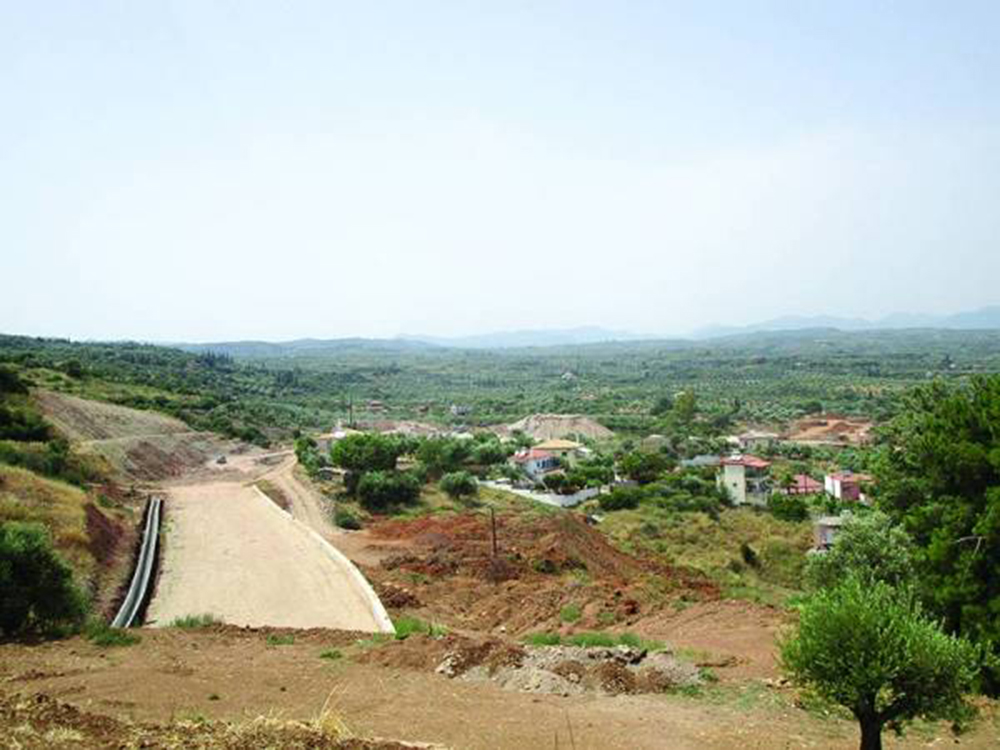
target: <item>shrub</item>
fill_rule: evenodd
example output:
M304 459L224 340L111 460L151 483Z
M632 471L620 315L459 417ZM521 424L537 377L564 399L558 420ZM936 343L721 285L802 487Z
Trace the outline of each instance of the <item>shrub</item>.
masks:
M465 471L459 471L445 474L441 479L439 483L440 488L451 498L456 500L461 498L472 497L478 493L478 484L475 478L469 473Z
M337 649L330 649L324 651L320 653L320 658L330 660L337 660L341 659L343 655L341 651Z
M605 511L612 511L637 508L644 494L641 489L633 487L618 487L613 489L610 493L600 495L598 502L601 509Z
M801 522L809 519L809 510L807 502L801 497L797 495L774 493L768 498L768 507L771 513L778 519L790 522Z
M15 371L7 367L0 366L0 395L5 394L28 394L28 388Z
M414 504L419 497L421 486L419 480L411 474L404 472L374 471L365 474L358 483L357 492L362 506L367 510L374 512L383 512L395 506Z
M266 645L270 647L276 647L280 646L293 645L295 641L294 635L289 634L285 635L273 634L269 634L266 638Z
M80 627L87 610L86 599L73 580L72 570L53 548L49 535L42 525L8 522L0 525L0 633L8 637L34 633L50 634Z
M334 522L338 527L349 530L358 530L362 528L361 524L357 517L349 511L341 509L337 509L334 514Z

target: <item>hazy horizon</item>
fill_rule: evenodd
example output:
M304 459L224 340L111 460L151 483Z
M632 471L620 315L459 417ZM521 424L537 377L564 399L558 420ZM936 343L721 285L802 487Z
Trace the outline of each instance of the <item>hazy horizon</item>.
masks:
M597 326L647 335L683 335L708 325L744 325L787 315L879 318L894 313L950 314L997 303L1000 226L1000 6L988 2L912 3L893 8L850 2L808 8L799 3L634 4L552 3L474 9L448 5L301 3L287 9L254 2L228 6L184 1L152 6L11 3L0 9L0 75L8 114L0 123L0 207L6 283L0 299L0 331L95 340L200 341L460 335Z

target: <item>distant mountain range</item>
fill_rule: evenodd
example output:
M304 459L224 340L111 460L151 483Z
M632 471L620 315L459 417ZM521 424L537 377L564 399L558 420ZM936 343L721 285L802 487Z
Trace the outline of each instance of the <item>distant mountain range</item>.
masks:
M977 330L1000 329L1000 306L988 306L977 310L942 316L910 313L897 313L874 320L853 317L819 316L784 316L758 323L744 326L710 326L696 330L691 336L696 339L706 339L757 332L791 331L811 329L835 329L843 331L864 331L921 328L957 330Z
M262 359L278 357L304 357L353 352L393 352L430 350L439 348L432 344L401 339L371 339L363 338L313 339L309 338L282 342L245 341L203 343L174 343L169 346L193 353L203 353L210 352L227 355L237 358Z
M444 347L478 349L490 349L565 346L625 341L651 340L659 337L643 335L591 326L565 329L523 330L496 332L492 333L457 337L444 337L409 335L402 335L399 340L420 342Z
M490 350L538 347L559 347L634 342L656 347L683 348L696 345L698 341L718 340L721 345L737 344L756 334L769 338L768 334L778 334L780 338L798 338L793 333L855 332L918 329L965 330L1000 330L1000 306L991 306L972 311L945 316L899 313L874 320L828 316L785 316L746 326L712 326L700 329L686 338L674 337L670 339L591 326L566 329L521 330L455 337L405 335L387 339L350 338L330 339L302 339L284 342L246 341L170 345L193 353L210 352L223 353L237 358L260 359L280 357L308 357L355 352L394 353L460 349Z

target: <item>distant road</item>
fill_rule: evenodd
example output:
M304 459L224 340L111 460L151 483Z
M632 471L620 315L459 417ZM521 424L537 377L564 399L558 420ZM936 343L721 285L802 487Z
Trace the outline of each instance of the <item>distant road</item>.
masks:
M163 626L184 615L210 613L226 622L252 626L324 627L372 632L386 631L391 627L378 600L352 564L333 553L310 527L286 514L246 481L211 480L169 487L166 508L166 540L157 590L147 615L147 623Z

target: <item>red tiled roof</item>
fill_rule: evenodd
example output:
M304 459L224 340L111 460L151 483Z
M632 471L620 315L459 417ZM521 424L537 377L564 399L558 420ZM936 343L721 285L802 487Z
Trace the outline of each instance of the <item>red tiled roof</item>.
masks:
M516 462L523 463L532 460L541 460L549 458L552 458L552 454L546 451L537 449L531 449L515 454L513 458Z
M749 468L763 469L770 466L770 462L760 458L750 455L742 455L740 456L732 456L727 458L723 458L721 462L724 465L742 465Z
M838 472L830 475L830 478L842 482L854 483L867 482L872 482L874 478L869 475L861 473L845 472Z
M806 494L817 492L823 489L823 485L808 475L800 474L793 477L794 483L791 488L801 493Z

